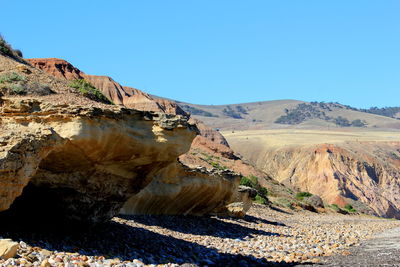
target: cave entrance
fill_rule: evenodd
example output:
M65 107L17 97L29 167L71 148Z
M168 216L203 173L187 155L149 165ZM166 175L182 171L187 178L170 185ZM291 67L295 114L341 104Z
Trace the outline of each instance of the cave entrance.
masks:
M151 167L137 166L119 159L99 163L89 159L77 145L67 144L54 150L40 162L37 172L30 180L20 196L16 198L9 209L0 213L0 223L15 224L23 224L39 226L44 225L48 226L65 227L91 225L107 221L119 211L128 198L138 192L144 186L146 174ZM124 176L118 174L120 170L124 170ZM125 176L128 172L130 177Z

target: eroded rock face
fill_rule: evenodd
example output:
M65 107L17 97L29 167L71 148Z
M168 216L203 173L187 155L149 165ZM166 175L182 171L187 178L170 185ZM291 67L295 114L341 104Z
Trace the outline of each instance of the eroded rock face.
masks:
M190 119L190 124L196 125L200 133L193 141L189 152L179 157L179 161L172 164L158 173L151 183L137 195L133 196L123 208L122 213L127 214L201 214L213 210L215 206L223 207L222 203L229 203L236 193L239 180L237 175L216 169L208 162L204 161L199 155L210 157L223 161L223 167L245 175L252 174L262 177L261 172L256 172L254 168L242 162L229 147L228 143L220 133L208 127L198 120ZM88 75L73 67L68 62L64 61L63 67L59 67L57 61L53 59L30 59L31 64L61 79L84 79L88 81L116 104L143 111L152 111L170 114L188 116L175 102L149 95L137 89L123 86L107 76ZM63 70L74 70L68 76Z
M116 108L112 110L66 106L56 106L31 99L9 98L2 101L0 109L1 130L0 137L0 197L0 212L9 209L17 197L21 196L15 205L22 207L38 198L42 203L41 209L46 209L46 202L50 208L49 212L54 212L73 220L96 222L101 222L115 215L127 199L137 193L151 182L154 176L175 162L178 156L186 152L196 134L196 127L188 123L185 117ZM22 193L25 187L27 192Z
M84 74L78 69L68 62L64 60L56 58L47 58L46 61L45 61L41 59L28 59L27 61L35 67L55 76L55 77L69 79L67 80L78 79L82 79Z
M110 77L106 76L88 75L76 68L65 60L52 58L38 58L36 59L27 59L33 66L42 70L58 78L70 80L79 79L85 79L102 92L109 100L118 105L122 105L129 108L145 111L151 111L179 115L188 115L175 103L168 100L154 97L140 90L134 88L123 86Z
M137 214L167 214L171 215L182 214L202 215L214 212L219 213L224 212L226 206L233 201L238 188L239 181L240 179L238 175L228 171L210 171L204 168L190 169L179 161L177 161L166 168L155 174L151 183L136 195L132 197L126 202L121 211L122 214L132 215Z
M321 196L324 201L329 204L336 204L342 207L348 204L357 205L357 203L364 204L357 210L364 209L364 213L372 211L373 214L385 217L400 218L400 194L398 189L400 185L400 142L347 142L343 144L322 144L316 145L266 149L260 154L245 155L259 167L267 172L271 177L285 184L293 186L301 191L305 191Z

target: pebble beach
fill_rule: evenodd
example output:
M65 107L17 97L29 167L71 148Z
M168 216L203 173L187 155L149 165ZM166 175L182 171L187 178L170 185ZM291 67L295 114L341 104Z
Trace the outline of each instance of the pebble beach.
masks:
M307 211L295 211L269 207L255 204L244 219L209 217L161 216L118 216L108 223L97 227L71 232L57 231L57 228L36 230L20 228L18 231L1 228L0 237L19 242L17 256L7 259L0 259L0 267L7 266L158 266L292 266L299 264L311 264L320 263L322 258L337 255L350 255L349 249L377 234L400 226L400 221L383 219L370 216L315 213Z

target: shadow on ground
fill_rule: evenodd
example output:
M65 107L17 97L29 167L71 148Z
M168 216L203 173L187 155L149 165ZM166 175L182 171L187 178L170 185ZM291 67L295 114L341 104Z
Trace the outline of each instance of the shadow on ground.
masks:
M54 251L78 252L83 255L102 256L124 260L140 259L147 264L164 264L170 262L180 264L189 264L215 266L293 266L295 265L283 262L276 263L268 262L264 259L258 259L252 256L237 255L226 253L219 253L215 248L211 248L169 236L160 234L141 228L112 221L96 227L79 229L60 229L55 225L44 226L40 227L34 223L34 218L26 218L25 221L14 222L10 224L4 224L4 219L0 224L0 236L4 238L11 238L17 241L24 241L29 245L43 248ZM218 229L224 229L225 234L220 234L221 237L234 238L239 238L256 233L260 234L271 235L272 233L252 229L232 223L227 223L211 218L191 218L175 216L174 220L168 221L169 216L164 216L168 220L163 220L163 216L148 216L159 222L157 225L168 228L179 229L185 229L184 231L200 235L217 234ZM135 216L135 220L139 222L141 217L143 224L145 216Z
M236 221L241 221L244 225L249 222L263 223L275 225L279 225L278 223L269 221L251 216L246 216L245 219L231 219L223 221L215 217L168 216L164 215L147 215L121 216L119 217L130 220L149 226L157 226L178 232L187 234L212 236L221 238L242 239L245 237L251 237L254 235L277 236L278 234L261 230L255 229L234 223Z
M273 225L280 226L291 227L282 223L271 221L264 219L255 217L250 215L246 215L244 219L245 221L255 223L261 223Z

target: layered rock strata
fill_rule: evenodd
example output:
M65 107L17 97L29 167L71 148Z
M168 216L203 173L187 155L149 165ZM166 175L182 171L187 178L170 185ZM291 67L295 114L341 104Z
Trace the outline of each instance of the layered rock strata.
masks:
M0 156L0 211L18 209L28 210L35 207L45 212L72 220L93 223L105 221L115 215L127 200L151 183L155 177L168 183L173 179L183 181L181 191L186 189L183 185L193 183L200 187L204 184L213 194L213 198L208 200L206 208L194 208L202 197L187 198L184 203L177 202L171 209L176 209L179 214L183 209L187 213L203 214L230 201L238 182L234 177L219 175L209 179L207 174L193 171L190 178L181 177L183 166L177 160L178 156L187 151L197 133L197 127L188 123L185 117L159 113L147 112L118 108L107 109L62 105L54 105L33 99L19 98L6 98L1 101L0 112L0 123L1 127L0 142L1 147ZM181 207L181 205L194 207L190 210ZM214 189L223 187L222 193Z
M266 148L248 153L248 150L242 149L241 153L276 180L299 190L319 195L328 204L336 204L341 207L351 204L356 210L385 217L400 218L400 195L399 191L400 185L400 142L349 142L337 144L320 144L304 146L291 146L276 148Z
M122 105L129 108L146 111L152 111L170 114L187 115L176 103L168 100L154 97L140 90L134 88L123 86L115 81L110 77L106 76L90 75L84 73L65 60L54 58L39 58L35 59L26 59L33 66L46 72L58 78L67 80L84 79L91 83L95 87L101 91L107 98L117 105Z
M167 214L171 215L184 214L201 215L207 213L214 213L225 214L227 205L234 201L236 194L239 181L239 176L229 171L210 171L204 168L200 168L192 169L182 164L172 164L160 172L155 174L151 183L137 194L129 199L122 208L121 213L129 215L142 214Z
M198 214L204 212L200 210L212 210L214 205L214 198L225 194L230 195L235 189L228 180L239 180L238 176L232 173L219 170L202 159L199 155L221 159L223 168L247 175L255 173L262 178L262 174L240 160L229 147L228 143L220 133L208 127L198 120L191 118L189 122L197 126L199 133L193 141L189 152L179 157L179 161L184 165L169 166L175 171L168 176L156 177L145 189L128 201L122 210L122 214L180 214L193 213ZM105 96L116 104L143 111L152 111L170 114L188 116L175 102L153 96L134 88L123 86L107 76L88 75L76 68L66 61L59 59L28 59L32 65L62 80L85 79L102 92ZM201 170L203 181L199 182L195 176L199 175L193 169ZM197 199L198 203L194 207L191 201L185 202L189 199ZM231 177L227 180L220 179L221 174ZM223 200L227 201L229 197ZM176 175L175 179L172 175Z

